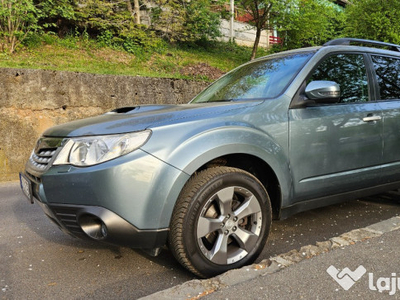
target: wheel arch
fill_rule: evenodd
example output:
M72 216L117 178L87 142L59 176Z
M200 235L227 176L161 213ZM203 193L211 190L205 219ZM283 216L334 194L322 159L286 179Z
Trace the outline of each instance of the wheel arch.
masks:
M267 192L270 198L273 216L275 218L279 218L279 216L282 200L281 187L274 171L266 162L259 157L243 153L237 153L235 154L229 154L217 157L199 167L192 175L197 173L205 169L218 166L234 167L248 172L260 180Z
M200 164L187 175L190 175L184 183L180 182L179 185L174 187L175 193L173 204L163 207L169 211L164 211L164 216L168 215L167 219L170 219L177 200L185 184L197 173L208 168L220 166L232 167L244 170L255 176L263 185L269 195L272 209L273 219L279 219L280 217L281 209L284 197L288 196L284 194L289 190L282 188L282 183L274 169L264 160L254 154L244 153L227 153L213 158ZM175 191L179 188L179 192Z

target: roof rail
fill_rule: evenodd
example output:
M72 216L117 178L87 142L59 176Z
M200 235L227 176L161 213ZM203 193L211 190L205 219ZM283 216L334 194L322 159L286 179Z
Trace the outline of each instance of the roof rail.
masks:
M350 38L340 38L338 39L332 40L324 44L324 46L341 45L348 45L357 44L362 45L373 46L386 47L393 51L395 51L400 52L400 45L382 42L371 40L362 39Z

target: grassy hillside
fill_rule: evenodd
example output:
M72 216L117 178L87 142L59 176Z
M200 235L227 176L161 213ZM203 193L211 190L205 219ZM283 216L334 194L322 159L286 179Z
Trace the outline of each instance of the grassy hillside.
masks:
M180 78L203 80L214 80L222 74L247 61L250 57L251 49L247 47L241 47L230 43L210 42L205 45L186 45L180 46L164 45L156 49L145 50L138 48L132 54L120 49L105 47L94 41L75 37L69 37L62 39L52 36L48 36L35 41L29 41L12 54L0 53L0 67L13 68L24 68L58 70L106 74L114 74L136 76ZM260 48L259 55L265 55L266 51Z

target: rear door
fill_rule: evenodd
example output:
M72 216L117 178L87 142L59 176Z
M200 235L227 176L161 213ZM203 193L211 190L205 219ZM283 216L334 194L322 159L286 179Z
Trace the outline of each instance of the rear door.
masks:
M307 83L315 80L325 80L334 81L340 85L341 91L340 103L293 109L289 110L289 147L290 163L294 180L294 201L319 198L328 195L339 194L347 191L366 188L380 183L380 170L382 159L382 114L378 103L371 100L370 78L365 62L367 57L360 53L349 53L345 54L332 54L324 59L312 72L307 80Z

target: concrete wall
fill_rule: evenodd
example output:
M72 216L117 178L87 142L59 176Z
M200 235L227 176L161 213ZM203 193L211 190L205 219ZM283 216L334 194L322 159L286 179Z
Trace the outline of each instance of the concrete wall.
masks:
M236 44L251 47L253 47L256 36L256 32L255 28L247 23L240 22L238 21L234 21L234 39ZM222 19L220 27L222 37L219 39L226 42L230 40L230 21ZM259 45L261 47L269 48L271 46L269 41L269 37L273 33L264 29L261 34Z
M81 73L17 69L0 69L0 181L14 180L18 179L18 172L22 170L37 139L44 130L54 125L77 119L100 114L118 107L131 106L142 104L178 104L187 102L205 87L208 83L183 80L104 75L100 75Z

